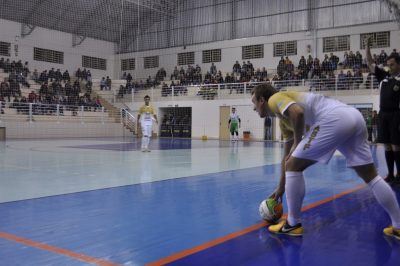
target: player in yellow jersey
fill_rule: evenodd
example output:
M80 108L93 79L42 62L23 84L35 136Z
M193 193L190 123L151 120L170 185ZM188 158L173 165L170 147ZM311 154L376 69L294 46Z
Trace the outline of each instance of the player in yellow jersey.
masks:
M252 93L252 101L254 105L254 109L263 118L268 115L280 117L280 127L285 139L284 154L281 164L282 171L278 188L269 196L280 200L285 192L288 206L288 220L269 227L269 232L298 236L303 235L303 228L301 222L301 209L305 193L305 185L303 171L310 166L317 162L328 163L335 150L339 150L346 158L347 166L353 168L357 173L368 185L378 202L390 216L392 225L384 229L384 234L400 239L400 209L395 195L390 187L378 173L373 163L372 155L367 140L367 129L362 114L356 109L336 100L316 94L291 91L279 92L269 84L262 84L255 87ZM310 128L306 133L305 127Z
M153 107L149 104L150 102L150 98L147 94L144 98L144 100L145 104L140 107L138 116L137 120L138 122L138 126L140 126L142 130L142 141L141 148L142 152L150 152L149 145L150 139L152 135L152 132L153 120L157 123L158 123L156 113Z

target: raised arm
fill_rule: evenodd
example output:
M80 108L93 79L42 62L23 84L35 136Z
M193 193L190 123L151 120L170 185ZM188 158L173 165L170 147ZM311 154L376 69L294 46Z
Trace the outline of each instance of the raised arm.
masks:
M366 38L364 39L366 50L366 54L367 64L369 68L371 73L375 73L375 63L372 57L370 49L371 43L371 38Z

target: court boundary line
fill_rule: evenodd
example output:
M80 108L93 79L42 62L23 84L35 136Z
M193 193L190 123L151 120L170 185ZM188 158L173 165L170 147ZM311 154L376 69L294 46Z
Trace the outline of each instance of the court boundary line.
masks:
M194 254L200 252L218 245L238 237L254 231L268 225L268 222L262 222L232 233L225 236L221 237L215 239L199 245L179 252L149 263L145 264L147 266L159 266L164 265ZM366 187L366 184L362 184L350 189L349 189L329 197L315 202L307 205L302 208L302 212L304 212L322 205L349 194L353 193L362 189ZM288 216L284 213L284 217Z
M88 263L95 264L101 266L117 266L121 265L109 261L97 258L75 252L65 249L32 240L4 232L0 232L0 238L19 243L20 244L53 253Z

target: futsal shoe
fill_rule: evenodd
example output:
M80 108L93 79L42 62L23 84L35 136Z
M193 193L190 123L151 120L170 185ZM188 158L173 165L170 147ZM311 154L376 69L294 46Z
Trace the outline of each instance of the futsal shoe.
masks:
M396 181L396 178L392 175L387 175L385 179L384 179L387 183L392 184Z
M385 227L383 231L385 235L393 237L399 240L400 240L400 229L396 229L392 227L394 226L390 226L386 228Z
M268 228L271 233L279 234L283 234L293 236L302 236L303 232L303 228L301 223L299 223L294 226L290 226L286 220L282 220L282 221L275 225L272 225Z

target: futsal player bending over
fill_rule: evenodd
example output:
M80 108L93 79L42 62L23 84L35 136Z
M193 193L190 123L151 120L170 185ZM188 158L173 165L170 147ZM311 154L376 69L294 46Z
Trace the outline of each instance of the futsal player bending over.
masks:
M150 139L152 135L152 131L153 119L157 124L157 117L155 111L153 107L149 105L150 99L150 98L147 94L144 98L144 100L145 104L140 107L138 116L137 120L142 130L142 139L141 148L142 152L150 152L149 145Z
M252 93L252 101L254 105L254 109L263 118L268 115L280 117L280 128L285 139L284 154L281 165L282 172L279 185L270 197L280 200L285 192L288 206L288 219L269 227L269 232L298 236L303 235L303 229L301 221L301 209L305 193L305 183L303 173L305 169L317 162L328 163L335 150L339 150L346 158L347 166L353 168L357 173L368 185L378 202L390 216L392 225L383 230L384 234L400 239L400 209L395 195L388 184L378 174L373 162L372 155L367 140L367 129L362 115L358 110L334 99L324 97L318 94L297 92L293 91L279 92L269 84L262 84L255 87ZM310 127L309 131L305 132L306 125Z

